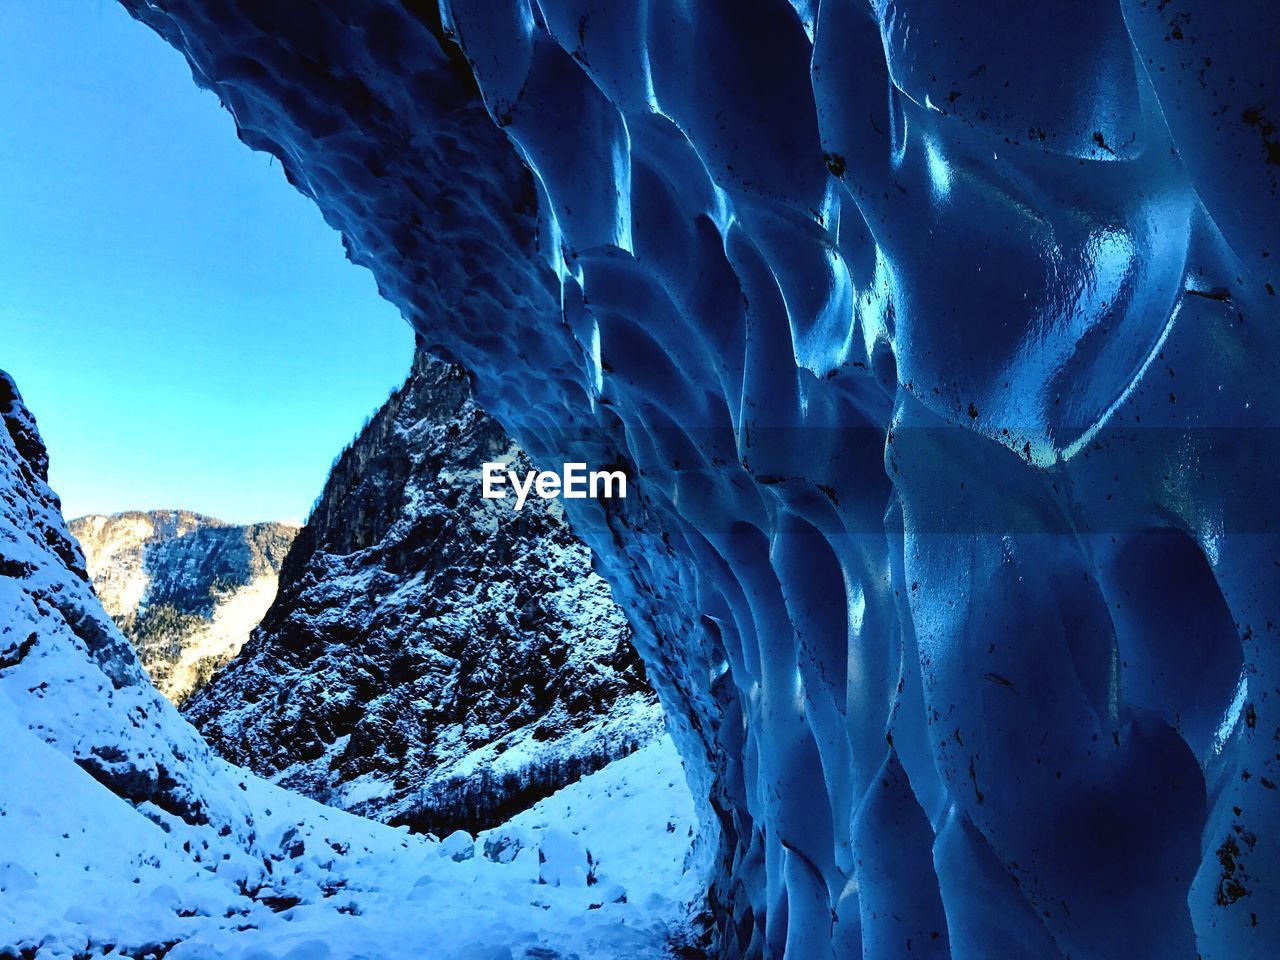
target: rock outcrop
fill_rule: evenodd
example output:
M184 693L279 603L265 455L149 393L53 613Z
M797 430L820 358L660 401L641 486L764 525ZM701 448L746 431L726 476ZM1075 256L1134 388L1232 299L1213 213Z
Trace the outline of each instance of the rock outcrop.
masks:
M137 650L142 665L158 689L178 706L239 651L274 599L280 566L299 528L287 523L232 524L181 509L82 516L67 525L85 553L87 571L104 608Z
M485 829L656 737L663 718L630 640L627 622L554 502L534 500L517 512L511 500L481 499L480 464L499 460L527 467L527 460L496 423L475 405L465 372L418 352L410 375L336 461L326 486L284 564L278 597L241 655L185 704L184 713L223 756L291 789L357 813L435 833Z
M218 92L248 145L273 153L430 345L474 372L478 398L541 467L571 460L625 466L634 480L626 502L573 502L568 510L629 617L721 854L711 900L726 957L1085 958L1242 960L1267 954L1280 916L1280 697L1280 543L1275 498L1280 220L1275 110L1280 7L1259 2L1108 0L1071 9L1044 4L748 0L425 2L326 0L305 6L202 0L122 0L190 60L196 81Z

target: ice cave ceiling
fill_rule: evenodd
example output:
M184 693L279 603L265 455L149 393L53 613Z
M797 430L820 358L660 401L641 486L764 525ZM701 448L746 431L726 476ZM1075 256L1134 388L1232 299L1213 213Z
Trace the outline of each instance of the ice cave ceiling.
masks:
M628 612L721 849L712 901L725 957L1260 959L1280 940L1280 544L1274 495L1280 156L1277 4L1177 0L1080 3L724 0L321 0L121 0L190 60L196 80L222 97L248 145L274 153L418 331L474 373L479 397L539 463L621 464L634 478L628 500L567 504Z

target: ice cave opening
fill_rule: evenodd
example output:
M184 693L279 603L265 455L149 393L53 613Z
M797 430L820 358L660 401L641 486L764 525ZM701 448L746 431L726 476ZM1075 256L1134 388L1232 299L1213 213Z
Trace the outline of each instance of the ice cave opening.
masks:
M90 17L82 10L8 11L6 112L29 118L33 136L8 159L15 208L59 177L69 184L65 215L32 222L13 270L14 291L0 383L0 735L12 764L0 777L0 957L347 956L654 956L697 944L708 855L683 769L623 613L556 503L492 504L480 496L483 460L527 467L529 458L475 400L467 372L430 354L342 254L337 237L266 159L243 150L217 102L191 84L182 59L117 6ZM115 250L157 247L143 271ZM295 492L310 465L315 489ZM377 323L395 322L399 337L384 337Z
M1274 109L1280 6L1117 0L1080 5L838 0L500 0L317 0L306 5L199 0L121 0L123 7L185 55L196 83L217 93L246 145L272 155L436 355L467 370L475 399L540 469L577 461L626 471L625 501L565 501L565 511L623 612L683 763L699 825L693 848L709 870L704 936L689 949L727 959L1259 960L1276 952L1280 858L1280 555L1274 499L1280 167ZM338 917L444 902L442 875L475 877L476 898L393 928L457 957L649 956L669 949L673 875L648 872L635 846L613 858L651 896L601 897L595 861L547 821L538 840L538 893L508 897L464 836L429 848L322 810L309 821L258 781L243 786L148 693L90 601L43 475L43 452L25 408L9 397L3 581L20 613L0 641L1 680L23 711L9 725L29 757L70 756L123 799L119 819L141 809L243 886L245 939L220 926L173 945L171 956L372 954ZM368 865L399 843L431 867L371 876ZM56 668L53 650L76 651L76 669Z

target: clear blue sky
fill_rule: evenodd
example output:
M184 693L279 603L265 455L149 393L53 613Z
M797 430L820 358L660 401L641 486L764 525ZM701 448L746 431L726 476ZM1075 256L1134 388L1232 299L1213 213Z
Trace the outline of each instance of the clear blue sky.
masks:
M321 488L332 459L409 369L413 337L397 311L378 297L371 273L346 262L338 235L325 224L313 204L288 185L278 162L239 143L231 118L211 93L197 89L182 58L110 0L0 0L0 367L14 375L51 451L51 479L67 514L182 506L238 522L303 517Z

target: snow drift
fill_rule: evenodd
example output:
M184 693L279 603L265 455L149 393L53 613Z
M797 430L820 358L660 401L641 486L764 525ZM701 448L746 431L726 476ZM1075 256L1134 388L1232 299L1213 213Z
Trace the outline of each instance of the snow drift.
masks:
M1278 794L1280 559L1275 502L1278 213L1274 4L1128 0L1079 5L830 0L392 2L332 0L306 5L200 0L123 0L190 60L196 80L219 93L249 145L274 153L419 332L476 374L479 398L541 467L573 461L628 470L628 500L568 505L623 606L722 846L713 897L726 956L1003 957L1262 957L1280 915Z

